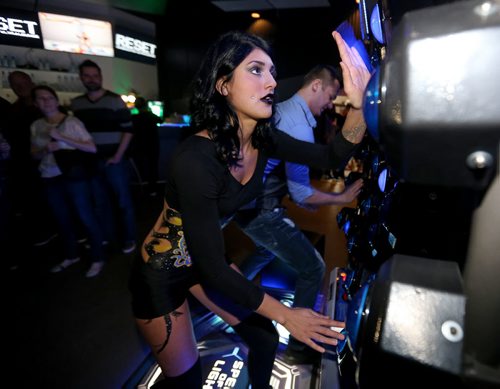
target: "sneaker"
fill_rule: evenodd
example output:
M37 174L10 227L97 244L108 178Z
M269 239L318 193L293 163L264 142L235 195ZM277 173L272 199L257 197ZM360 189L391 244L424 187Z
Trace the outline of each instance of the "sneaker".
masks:
M122 251L124 254L128 254L134 252L136 248L136 243L133 241L127 241L123 247L122 246Z
M90 250L90 243L88 241L84 244L84 248L88 250ZM107 240L103 240L102 243L102 245L103 247L109 245L109 242Z
M80 261L80 258L75 258L73 259L66 259L57 265L52 268L51 268L50 272L52 273L56 273L60 272L64 270L70 266Z
M88 271L86 272L86 276L87 278L91 278L95 277L100 274L104 266L104 262L93 262L90 267Z
M39 247L43 246L47 244L57 237L58 235L57 233L53 233L53 234L39 240L33 243L33 246L38 247Z

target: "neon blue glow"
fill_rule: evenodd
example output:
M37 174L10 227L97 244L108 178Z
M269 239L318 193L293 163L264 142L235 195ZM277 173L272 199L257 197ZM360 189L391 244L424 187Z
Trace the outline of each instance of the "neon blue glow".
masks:
M264 287L268 288L281 290L286 289L284 290L289 289L290 285L289 284L289 280L288 280L283 277L277 277L276 275L270 274L272 275L266 274L261 279L261 285Z
M363 107L363 111L368 130L371 136L378 142L380 141L379 124L379 106L381 102L380 89L380 67L377 67L376 71L371 78L368 84L367 88L365 92L365 96Z
M362 202L361 207L365 216L370 211L371 207L371 200L369 197Z
M353 236L352 236L348 239L347 244L347 248L349 253L351 253L353 249L356 245L356 238Z
M348 336L348 342L352 352L356 355L356 345L359 331L363 314L370 285L367 283L355 294L353 299L349 305L347 316L346 325L346 329Z
M379 163L379 159L378 155L375 155L373 158L372 163L371 161L372 169L373 173L377 173L380 165Z
M370 28L373 35L378 42L382 44L385 44L385 40L383 36L380 17L379 8L378 4L376 4L372 11L370 18Z
M338 340L337 347L337 353L340 357L340 355L344 349L346 344L347 344L347 339L348 335L346 330L344 329L340 332L345 336L344 340Z
M238 351L239 353L240 349L239 347L235 347L232 352L228 354L222 355L222 358L228 357L232 356L240 360L243 360L243 357L239 355L238 356Z
M343 230L345 234L348 234L350 227L350 225L351 223L349 219L344 225Z
M378 186L381 192L384 193L385 191L386 184L387 180L387 169L383 169L378 178Z

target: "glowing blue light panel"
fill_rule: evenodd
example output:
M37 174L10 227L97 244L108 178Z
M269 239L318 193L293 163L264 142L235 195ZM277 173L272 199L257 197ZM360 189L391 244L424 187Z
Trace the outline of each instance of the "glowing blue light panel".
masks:
M377 41L381 44L385 44L385 40L383 35L381 21L380 19L379 6L380 5L376 4L372 11L370 18L370 28L373 35Z
M379 126L379 106L381 102L380 89L380 68L378 67L369 82L367 88L365 92L365 97L363 107L363 111L368 130L371 136L378 142L380 141Z

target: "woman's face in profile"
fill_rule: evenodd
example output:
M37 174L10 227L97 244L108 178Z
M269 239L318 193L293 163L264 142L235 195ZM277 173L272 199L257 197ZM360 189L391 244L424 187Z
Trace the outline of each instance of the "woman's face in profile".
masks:
M236 67L233 73L233 77L228 82L222 83L218 89L221 94L226 97L228 102L236 113L241 123L248 121L255 121L268 118L272 116L272 108L274 97L274 90L277 84L275 78L276 74L274 65L270 57L263 50L256 48Z

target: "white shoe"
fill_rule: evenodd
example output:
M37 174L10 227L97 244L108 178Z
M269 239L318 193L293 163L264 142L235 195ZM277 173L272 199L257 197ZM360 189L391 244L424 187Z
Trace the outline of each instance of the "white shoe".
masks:
M93 262L90 267L88 271L86 273L86 277L88 278L92 278L100 274L104 266L104 262L100 261L101 262Z
M91 247L89 242L87 240L84 244L84 248L90 250ZM109 245L109 241L105 240L102 241L102 244L103 248L104 246L108 246Z
M39 247L43 246L47 244L57 237L58 237L58 235L57 233L53 233L53 234L41 239L34 243L33 242L33 246L38 247Z
M136 243L133 241L128 241L130 242L126 242L124 246L122 247L122 251L124 254L128 254L134 252L136 248Z
M80 258L76 258L72 259L65 259L64 261L57 265L52 268L51 268L50 272L52 273L56 273L60 272L64 270L70 266L80 261Z

